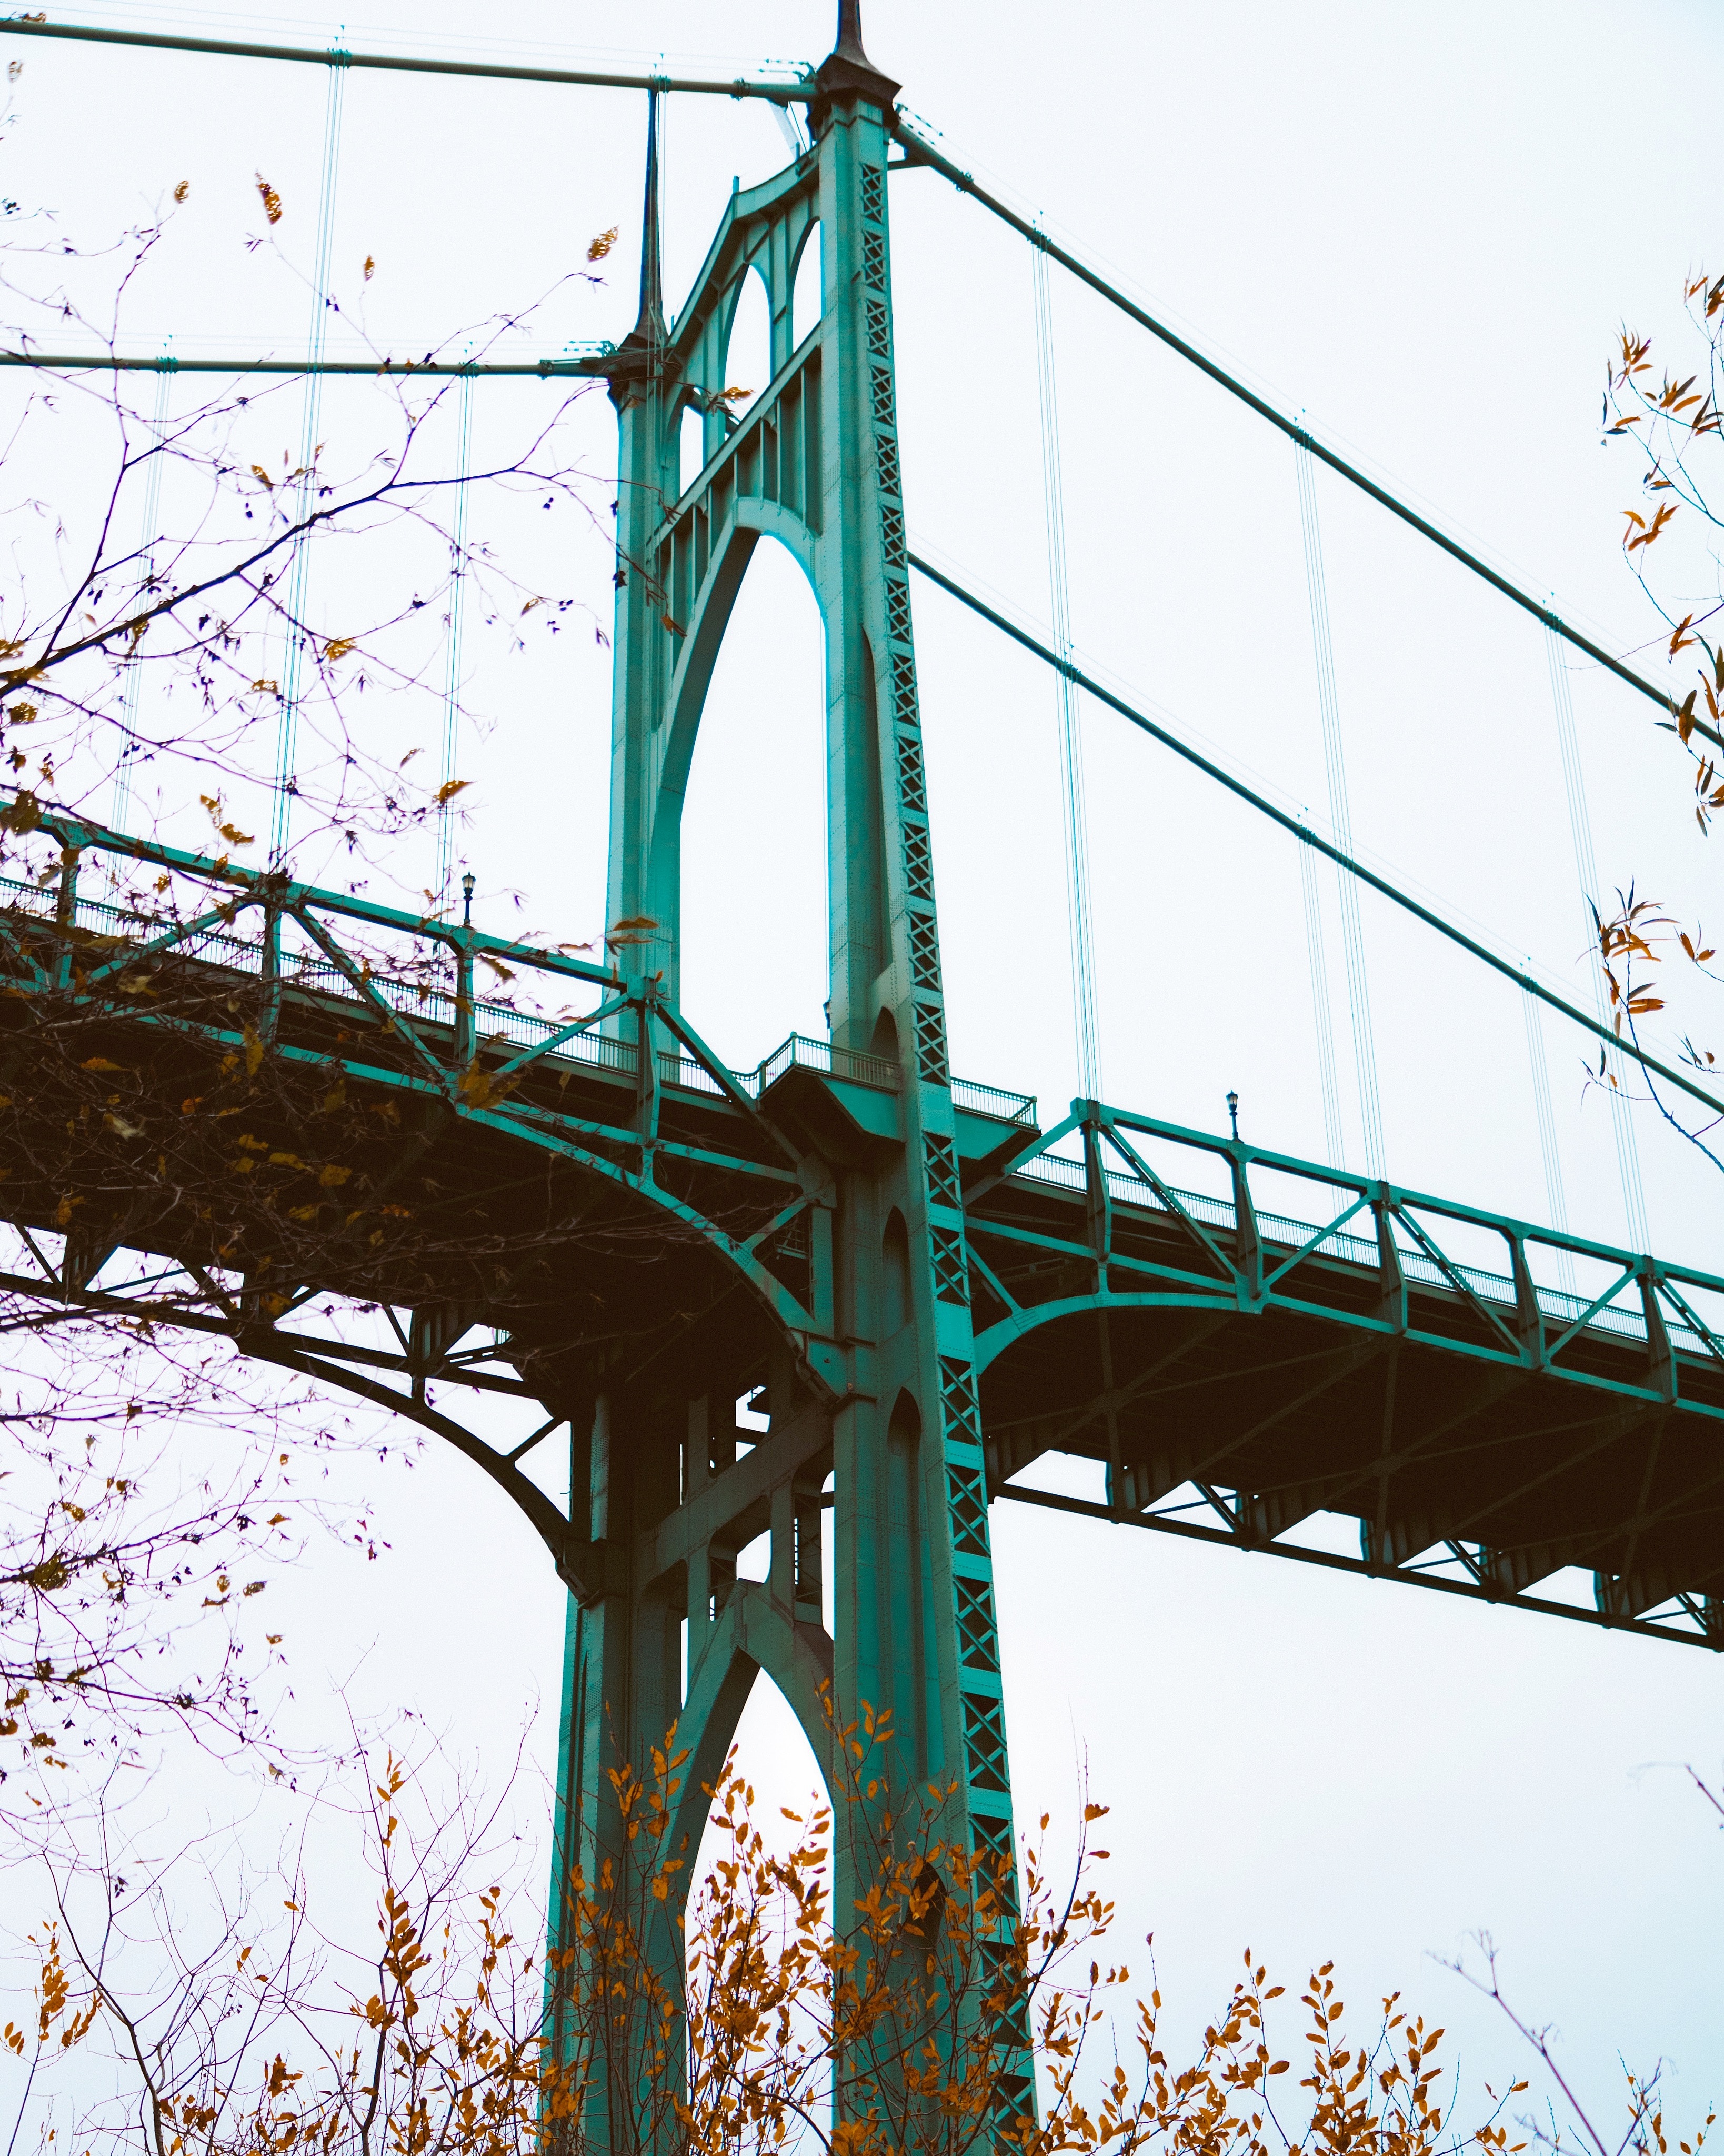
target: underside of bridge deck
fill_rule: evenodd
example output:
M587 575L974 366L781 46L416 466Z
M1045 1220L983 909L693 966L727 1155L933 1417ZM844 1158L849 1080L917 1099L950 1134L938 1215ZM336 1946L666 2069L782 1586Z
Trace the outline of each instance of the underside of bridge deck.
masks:
M1555 1254L1560 1240L1515 1224L1183 1132L1179 1151L1208 1150L1232 1168L1233 1196L1222 1201L1168 1187L1135 1150L1170 1128L1079 1104L1065 1154L1027 1147L1012 1175L983 1179L967 1209L992 1490L1055 1502L1013 1482L1050 1452L1101 1463L1102 1494L1078 1508L1288 1555L1337 1556L1297 1540L1321 1513L1357 1521L1360 1568L1513 1599L1569 1568L1593 1574L1591 1616L1620 1621L1670 1604L1686 1630L1719 1643L1715 1596L1724 1580L1724 1366L1694 1277L1591 1245L1596 1298L1535 1281L1535 1258ZM1305 1224L1268 1217L1252 1204L1250 1170L1258 1164L1297 1174L1326 1204ZM1460 1262L1444 1248L1456 1231L1487 1232L1502 1253L1497 1266ZM1101 1156L1115 1137L1126 1155L1111 1173Z

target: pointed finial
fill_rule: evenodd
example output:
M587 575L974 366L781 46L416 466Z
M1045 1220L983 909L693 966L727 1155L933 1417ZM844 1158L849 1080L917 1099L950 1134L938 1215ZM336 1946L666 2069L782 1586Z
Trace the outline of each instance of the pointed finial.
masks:
M639 302L636 323L605 365L614 398L623 393L623 384L651 377L659 364L657 357L668 337L662 307L659 185L659 110L660 90L649 89Z
M811 106L811 119L817 124L834 96L860 96L876 106L889 121L900 85L880 73L870 60L862 44L860 0L839 0L837 39L834 50L816 73L815 82L819 94Z
M835 54L865 66L870 64L863 46L860 18L860 0L839 0Z
M659 189L659 113L661 92L655 87L649 90L640 275L639 308L633 336L644 341L661 342L665 334L662 307Z

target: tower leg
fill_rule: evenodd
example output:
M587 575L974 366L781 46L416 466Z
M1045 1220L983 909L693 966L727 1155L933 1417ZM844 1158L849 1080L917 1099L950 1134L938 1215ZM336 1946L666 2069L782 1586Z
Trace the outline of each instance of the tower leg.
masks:
M622 2153L667 2147L684 2079L680 2011L685 1975L680 1939L664 1924L653 1882L668 1851L664 1835L650 1831L665 1779L665 1744L681 1706L681 1613L674 1580L636 1584L627 1564L617 1563L602 1591L568 1607L546 1976L553 2060L582 2085L581 2127L587 2148ZM592 1539L617 1553L637 1503L651 1499L649 1469L664 1462L609 1394L599 1394L587 1442L572 1448L575 1471L584 1470ZM668 2024L653 2010L655 1999L670 1999L678 2008Z
M787 1351L772 1358L769 1428L742 1457L726 1386L685 1402L679 1419L601 1394L577 1460L587 1488L592 1539L616 1555L603 1591L571 1608L567 1632L552 1936L555 2055L584 2085L587 2145L616 2151L654 2146L683 2088L680 2018L686 1945L679 1925L713 1789L759 1673L777 1684L807 1737L834 1804L833 1908L866 1953L896 1953L897 1935L870 1942L850 1914L880 1887L900 1897L918 1881L930 1840L1010 1860L1012 1835L979 1434L967 1363L941 1358L931 1428L916 1405L920 1327L906 1315L861 1370L880 1389L836 1402ZM926 1974L905 1960L905 2004L834 2065L844 2108L880 2110L907 2128L904 2060L920 2048ZM884 1196L875 1177L846 1178L835 1239L854 1284L854 1317L899 1265L866 1266ZM821 1519L829 1479L834 1517L834 1632L822 1622ZM736 1553L766 1527L771 1540L765 1579L737 1578ZM627 1993L623 2008L608 2009L607 1958ZM655 1898L652 1878L669 1859L664 1900ZM1008 2104L1023 2093L1008 2073L999 2092ZM653 2008L662 1999L678 2009L667 2024Z

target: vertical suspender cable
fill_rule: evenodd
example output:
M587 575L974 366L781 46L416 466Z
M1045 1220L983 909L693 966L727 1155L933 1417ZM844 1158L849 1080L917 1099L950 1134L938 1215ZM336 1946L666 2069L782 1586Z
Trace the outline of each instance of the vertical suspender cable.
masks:
M1095 959L1081 738L1075 685L1063 670L1055 675L1065 814L1065 840L1075 1033L1081 1092L1086 1098L1099 1099L1102 1092L1098 998ZM1047 257L1043 246L1032 247L1042 453L1054 645L1063 661L1072 654L1058 410Z
M1298 847L1326 1153L1331 1167L1343 1166L1344 1146L1336 1061L1332 1013L1329 998L1326 947L1316 853L1308 844Z
M447 637L448 664L444 701L441 778L439 798L438 855L434 887L439 904L450 904L454 834L452 791L456 778L466 560L467 476L469 470L473 377L461 377L457 388L458 463L451 537L451 568Z
M1296 444L1296 461L1331 819L1337 844L1351 855L1353 848L1312 459L1301 442ZM1367 1172L1380 1178L1385 1172L1385 1152L1361 917L1356 883L1343 875L1337 882L1362 1123Z
M1541 1009L1532 992L1523 990L1522 1003L1537 1117L1539 1129L1548 1213L1552 1229L1565 1237L1569 1232L1565 1191L1554 1116ZM1576 1283L1572 1254L1561 1249L1555 1255L1560 1285L1567 1292L1574 1293Z
M301 453L292 515L301 528L315 511L321 377L316 369L323 355L326 331L343 97L347 64L347 54L337 48L330 53L325 135L308 348L310 368L305 379ZM303 624L306 614L310 551L308 536L302 527L289 562L285 659L283 671L275 788L269 847L272 862L284 861L290 844L292 798L295 790L298 719L306 659Z
M155 550L160 541L160 507L163 465L166 459L165 440L172 372L166 364L156 375L154 408L150 424L151 443L146 470L141 516L142 568L146 584L154 575ZM115 829L125 830L131 804L133 762L141 748L137 725L141 686L141 665L136 649L127 665L122 708L122 735L114 778L112 821Z
M1583 948L1596 951L1597 931L1591 908L1600 899L1589 814L1567 666L1556 634L1546 628L1547 649L1560 752L1566 787L1577 876L1582 896ZM1609 1055L1606 1073L1619 1081L1605 1087L1609 1099L1629 1242L1634 1249L1644 1253L1650 1246L1632 1106L1622 1086L1620 1059ZM1601 1024L1609 1020L1603 982L1596 965L1588 965L1595 1009Z

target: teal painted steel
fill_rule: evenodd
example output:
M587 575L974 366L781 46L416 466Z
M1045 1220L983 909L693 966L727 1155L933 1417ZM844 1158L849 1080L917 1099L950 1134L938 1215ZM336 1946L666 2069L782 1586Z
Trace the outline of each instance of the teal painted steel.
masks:
M1559 1433L1531 1513L1516 1518L1511 1468L1470 1491L1456 1456L1440 1463L1450 1530L1491 1557L1475 1581L1438 1579L1418 1557L1447 1541L1428 1492L1403 1495L1415 1461L1397 1454L1371 1570L1570 1617L1589 1614L1529 1594L1531 1550L1594 1570L1598 1616L1630 1630L1716 1644L1711 1490L1724 1484L1714 1433L1724 1401L1724 1278L1138 1115L1085 1103L1044 1135L1030 1098L954 1078L950 1096L991 1495L1027 1496L1010 1479L1050 1447L1093 1457L1109 1411L1081 1373L1060 1368L1058 1411L1038 1415L1025 1353L1064 1354L1075 1328L1162 1312L1227 1320L1238 1348L1222 1378L1249 1383L1281 1327L1321 1366L1326 1434L1318 1466L1293 1479L1325 1509L1347 1511L1353 1439L1378 1444L1379 1403L1344 1401L1335 1386L1398 1358L1424 1362L1427 1389L1463 1378L1547 1415ZM492 1184L537 1188L519 1163L536 1157L618 1196L667 1250L699 1249L712 1299L740 1288L763 1331L727 1306L741 1362L760 1370L781 1345L804 1386L842 1390L835 1324L811 1269L816 1217L850 1163L892 1152L902 1142L899 1069L888 1060L795 1036L752 1071L728 1071L657 993L600 965L139 840L49 810L39 828L69 860L58 888L0 879L0 1028L70 1015L135 1066L170 1045L211 1061L245 1051L248 1024L286 1071L338 1075L366 1095L446 1118L437 1173L493 1145ZM90 1230L3 1284L13 1292L218 1334L403 1412L457 1445L521 1502L579 1595L618 1563L426 1394L427 1381L571 1406L597 1389L598 1372L566 1319L569 1281L553 1283L558 1368L531 1327L494 1353L454 1352L444 1316L382 1270L364 1291L408 1311L415 1342L398 1353L264 1323L193 1278L97 1286L103 1250L187 1254L187 1224L115 1209L113 1163L89 1191ZM110 856L172 875L178 910L153 919L79 894L78 863ZM651 1359L671 1355L693 1288L657 1276L662 1251L630 1290ZM1166 1472L1140 1476L1108 1516L1181 1532ZM6 1215L32 1236L53 1225L61 1181L33 1191L16 1172L7 1181ZM1252 1190L1263 1176L1294 1179L1313 1217L1330 1191L1347 1194L1302 1226ZM1623 1446L1616 1484L1573 1499L1568 1481L1597 1458L1595 1440ZM1147 1390L1111 1410L1126 1452L1140 1413L1170 1428L1170 1409ZM516 976L507 1001L472 995L473 967L490 958ZM177 973L206 983L187 1009L139 988ZM1191 1194L1203 1159L1225 1168L1227 1194ZM1342 1562L1248 1534L1238 1544L1307 1561ZM1240 1253L1240 1189L1260 1255L1255 1277ZM1533 1424L1486 1434L1501 1448L1545 1442ZM592 1002L577 1019L536 1014L574 992ZM661 1043L644 1080L637 1042L643 1015ZM1291 1471L1286 1451L1264 1462L1256 1497ZM1274 1392L1265 1427L1281 1430L1296 1393ZM751 1490L772 1450L736 1461ZM1565 1266L1593 1277L1585 1298L1562 1282ZM659 1580L657 1523L639 1561ZM1181 1168L1154 1170L1153 1147L1175 1147ZM753 1520L746 1491L726 1521ZM1210 1481L1222 1461L1185 1460Z
M577 87L668 91L765 100L782 105L806 102L811 90L805 79L777 82L740 78L726 80L629 72L562 69L328 49L320 49L44 22L38 18L17 17L0 21L0 34L126 46L193 54L318 65L338 64L354 69L534 83Z
M874 1881L880 1818L902 1814L919 1789L951 1785L947 1832L1009 1857L1013 1844L1003 1712L911 613L893 349L887 172L892 91L842 25L839 48L819 75L812 149L772 181L733 195L674 331L666 330L659 292L654 160L650 138L640 316L609 369L620 436L608 914L629 983L661 984L666 1013L680 1001L680 814L711 672L750 557L764 539L783 545L807 576L824 622L831 1055L871 1060L897 1075L896 1127L889 1146L840 1147L808 1209L813 1337L771 1360L764 1392L771 1430L739 1465L733 1390L720 1373L689 1398L678 1506L664 1510L675 1467L653 1464L652 1414L598 1392L589 1461L592 1536L606 1539L622 1507L640 1532L655 1511L651 1555L618 1589L571 1613L562 1762L562 1861L587 1875L623 1831L608 1769L618 1750L637 1767L673 1721L690 1754L682 1829L697 1840L706 1798L758 1670L778 1684L833 1784L833 1722L890 1709L897 1735L875 1803L836 1805L834 1907L846 1910ZM758 273L768 295L771 377L739 424L726 398L729 334L744 280ZM767 1581L738 1581L735 1505L743 1492L771 1533ZM792 303L803 249L820 248L822 315L798 344ZM822 1486L833 1482L833 1618L828 1632L818 1572ZM682 485L681 438L686 413L700 414L705 455L698 476ZM670 1979L680 1949L669 1929L662 1945ZM677 1667L686 1621L687 1697Z
M1544 602L1526 593L1254 393L1244 382L1159 321L1077 256L1060 246L945 156L909 116L892 108L886 122L908 162L933 169L1294 441L1614 676L1669 710L1669 696L1558 617ZM740 78L727 82L692 78L545 69L260 44L55 23L16 17L0 22L0 33L144 47L186 53L293 63L566 85L755 98L821 109L823 94L819 75L782 83ZM157 362L83 357L45 358L5 354L0 364L75 368L149 368ZM489 366L476 371L493 373L588 372L547 361L536 367ZM1721 747L1724 736L1702 721L1695 721L1695 729ZM319 372L369 372L362 367L324 363ZM185 362L207 371L228 371L228 362ZM887 100L898 86L875 76Z
M327 1283L310 1265L280 1311L227 1275L204 1209L90 1169L59 1255L40 1241L74 1185L42 1166L7 1181L3 1204L39 1268L0 1277L13 1293L206 1332L404 1415L463 1450L533 1522L570 1590L558 1775L553 1928L570 1878L621 1838L612 1767L642 1764L672 1722L690 1754L673 1831L698 1840L706 1797L759 1673L779 1685L834 1788L832 1718L890 1708L900 1763L883 1801L950 1782L950 1830L1009 1856L1013 1816L988 1517L993 1495L1724 1647L1724 1563L1712 1526L1724 1410L1724 1280L1088 1101L1044 1135L1027 1097L952 1079L947 1053L906 540L893 342L888 181L895 86L869 64L847 4L836 51L807 85L813 146L772 181L734 194L675 327L661 309L651 146L639 319L620 347L551 367L608 378L620 435L607 963L596 964L106 831L49 808L37 819L63 858L59 889L0 881L0 1029L17 1055L69 1014L168 1081L259 1054L290 1075L336 1078L410 1119L378 1130L368 1173L386 1188L411 1157L535 1253L504 1281L474 1267L428 1286L378 1259L345 1261L339 1291L387 1310L400 1352L310 1335L294 1317ZM762 539L785 546L807 576L825 623L831 1039L791 1040L750 1073L728 1070L681 1009L680 816L703 702L748 562ZM758 271L769 295L772 378L739 423L726 395L728 337L742 280ZM182 902L155 918L80 894L80 861L105 853L161 869ZM538 1401L549 1419L505 1455L438 1404L433 1385ZM1106 1502L1055 1498L1013 1480L1049 1451L1100 1463ZM836 1907L865 1886L873 1861L859 1814L839 1804ZM560 1431L570 1446L567 1511L521 1471L525 1455ZM1359 1520L1358 1560L1288 1542L1319 1511ZM821 319L796 342L792 295L805 248L821 249ZM1342 1196L1303 1225L1265 1204L1266 1178ZM1537 1277L1542 1251L1593 1270L1597 1292L1575 1297ZM1530 1591L1565 1567L1593 1573L1591 1610ZM106 1286L103 1267L120 1249L161 1255L167 1272ZM1168 1148L1216 1172L1207 1194L1156 1164ZM668 1979L680 1981L674 1901L652 1945ZM681 427L700 415L702 469L682 485ZM1151 723L991 613L1104 702ZM739 1552L766 1536L766 1578L738 1577ZM507 995L476 991L486 961L518 977ZM1500 1268L1458 1251L1470 1236L1501 1245ZM824 1577L821 1522L830 1502L834 1566Z
M1038 226L1019 215L951 160L906 116L900 115L896 131L907 162L925 165L940 174L1275 429L1389 512L1618 679L1669 711L1675 708L1668 694L1557 615L1545 603L1526 592L1263 398L1234 375L1152 315L1079 257L1053 242ZM1722 747L1724 736L1701 723L1698 729Z
M1724 1646L1724 1562L1715 1522L1724 1480L1724 1279L1253 1146L1082 1101L1065 1121L966 1186L967 1221L991 1484L996 1493L1539 1609L1613 1625L1632 1620L1675 1640ZM1007 1486L1049 1450L1101 1462L1109 1492L1103 1506ZM1362 1556L1356 1561L1284 1543L1319 1513L1357 1519ZM1592 1574L1592 1609L1527 1590L1574 1569ZM1221 1528L1193 1527L1193 1510L1219 1517Z
M911 566L924 578L1138 728L1314 851L1541 1002L1716 1114L1724 1116L1724 1103L1691 1075L1657 1059L1615 1033L1612 1027L1562 998L1337 845L1107 688L1034 635L931 563L911 553Z
M1118 1466L1110 1518L1189 1534L1183 1483L1226 1491L1216 1535L1302 1562L1353 1563L1278 1539L1312 1509L1353 1513L1371 1530L1359 1566L1382 1575L1670 1638L1720 1645L1714 1504L1723 1486L1724 1278L1113 1108L1083 1104L1044 1135L1028 1097L952 1080L952 1155L963 1196L964 1277L944 1265L935 1299L967 1296L990 1493L1049 1502L1012 1480L1050 1448ZM459 1447L522 1505L579 1598L626 1578L625 1549L652 1586L690 1562L672 1517L692 1486L722 1546L769 1525L755 1486L783 1445L726 1459L736 1425L687 1388L710 1364L760 1375L782 1355L793 1394L834 1405L849 1382L825 1238L851 1175L898 1152L905 1124L895 1063L795 1036L752 1071L727 1071L653 985L572 957L211 860L47 811L39 827L69 860L58 887L0 880L0 1025L14 1042L75 1014L88 1038L137 1067L171 1050L209 1065L263 1040L278 1064L442 1119L431 1168L452 1182L478 1162L476 1193L539 1190L536 1158L623 1207L653 1258L620 1292L650 1378L611 1359L610 1380L654 1409L670 1497L597 1541L426 1394L428 1383L542 1401L557 1428L600 1389L606 1359L567 1319L579 1286L562 1259L541 1314L407 1289L382 1266L362 1291L407 1312L400 1353L313 1335L223 1295L193 1220L138 1206L152 1178L123 1189L123 1158L33 1187L16 1169L6 1183L6 1215L34 1239L82 1173L90 1226L2 1284L13 1292L213 1333L402 1413ZM1200 1376L1212 1404L1231 1389L1267 1393L1232 1418L1213 1408L1215 1451L1178 1453L1178 1400L1144 1370L1194 1351L1166 1331L1177 1322L1227 1354ZM80 860L133 860L174 879L177 911L152 919L79 894ZM1381 1445L1389 1367L1449 1399L1450 1447ZM125 1248L207 1268L105 1287L103 1254ZM1529 1591L1562 1564L1595 1574L1590 1612ZM473 996L472 969L489 958L516 976L507 1001ZM454 1343L490 1310L513 1335L487 1352ZM717 1343L676 1313L709 1304L727 1313ZM1314 1369L1313 1390L1275 1378L1284 1348ZM535 1013L574 992L591 1007L572 1020ZM1322 1403L1317 1435L1293 1431L1304 1396ZM1382 1502L1358 1510L1361 1445ZM910 1310L906 1260L881 1286ZM1103 1384L1097 1342L1106 1319L1116 1383ZM180 976L206 984L182 1008L167 991ZM1207 1158L1226 1189L1191 1195ZM659 1044L644 1075L638 1045L643 1019ZM679 1250L699 1263L675 1279L664 1268ZM600 1252L601 1276L628 1274L615 1252ZM1583 1297L1563 1282L1564 1268L1593 1281ZM948 1490L968 1518L975 1486ZM1284 1527L1252 1530L1266 1504ZM375 1173L394 1173L385 1136Z

